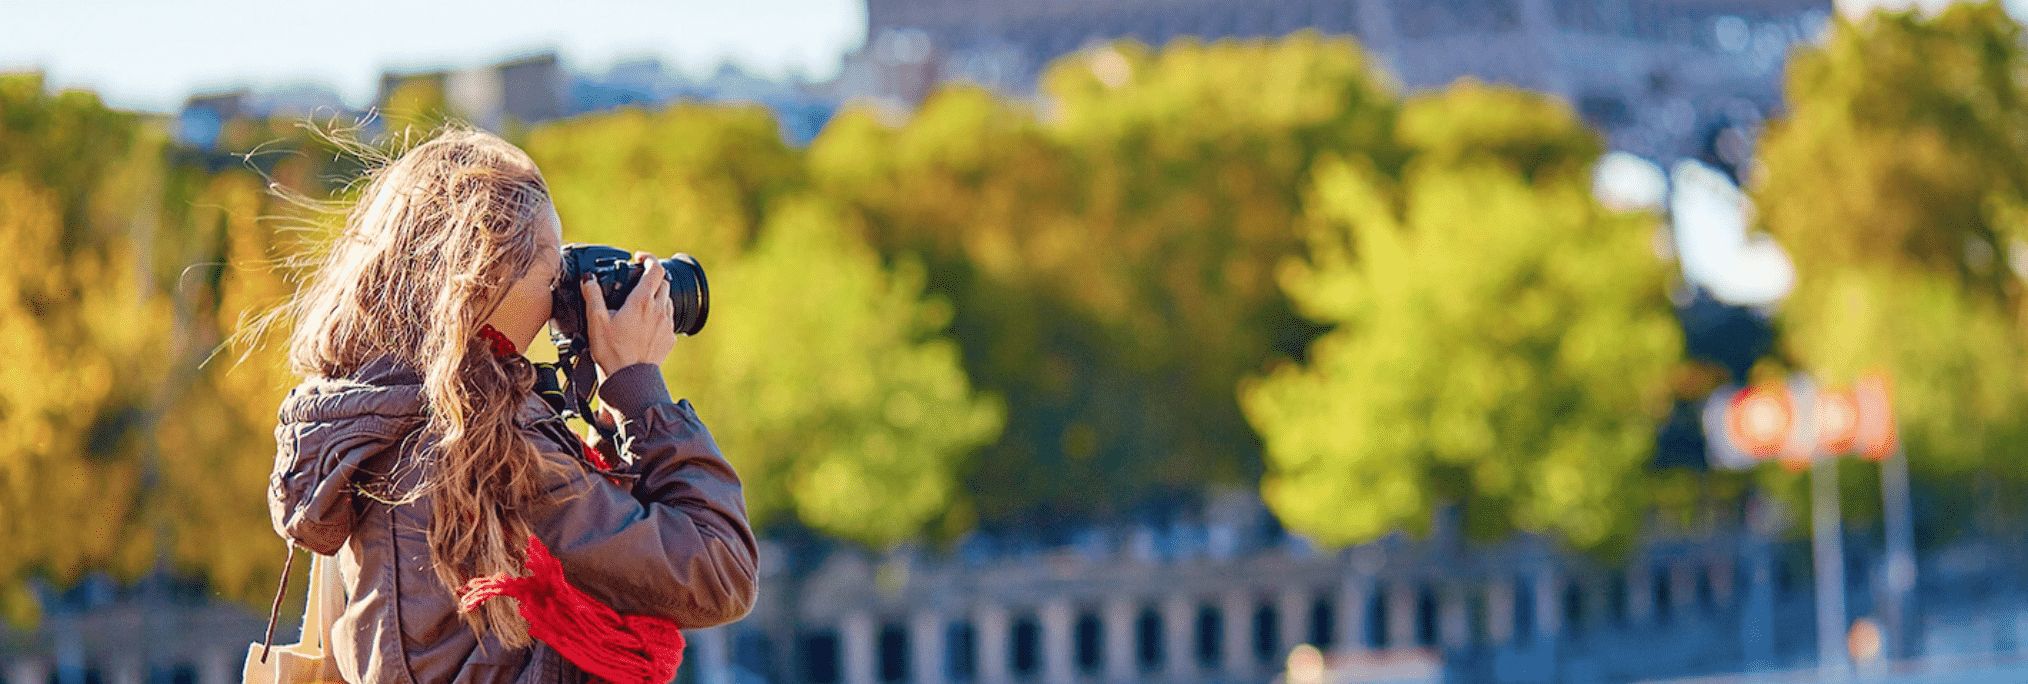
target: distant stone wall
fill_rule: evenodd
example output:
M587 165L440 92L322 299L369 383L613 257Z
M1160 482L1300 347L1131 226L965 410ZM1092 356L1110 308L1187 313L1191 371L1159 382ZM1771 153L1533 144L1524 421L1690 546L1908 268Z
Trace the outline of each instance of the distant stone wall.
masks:
M1246 533L1255 525L1211 525L1096 533L1064 548L935 554L905 550L878 556L846 550L798 550L767 544L760 601L748 619L725 627L691 631L682 681L688 684L1095 684L1270 683L1300 643L1322 648L1342 682L1386 672L1393 681L1624 681L1807 665L1815 659L1807 545L1714 533L1658 539L1617 561L1565 554L1540 539L1474 545L1443 532L1423 542L1394 538L1334 553L1315 552L1297 540ZM135 599L78 611L54 610L33 633L0 631L0 680L7 684L230 684L266 616L244 607ZM2023 592L2020 545L1973 543L1925 556L1919 602L1932 625L1924 652L1986 654L2028 646L2028 593ZM1848 600L1854 619L1872 614L1879 563L1863 532L1852 530ZM295 641L294 616L285 616L277 641Z
M1704 629L1732 635L1727 660L1740 659L1740 625L1762 620L1772 634L1779 576L1772 547L1749 547L1730 537L1657 544L1616 565L1557 553L1550 545L1526 541L1488 547L1441 540L1410 542L1396 539L1335 553L1314 553L1295 543L1249 550L1156 554L1130 536L1118 544L1064 549L983 563L902 553L878 559L841 551L801 578L771 575L755 614L720 636L723 656L770 681L821 684L953 684L1178 684L1186 682L1266 683L1279 674L1292 649L1301 643L1320 647L1342 666L1426 662L1441 668L1445 654L1479 649L1528 651L1578 630L1629 632L1645 625L1707 623Z
M248 644L261 640L266 616L233 604L191 605L186 603L141 599L112 604L80 613L58 612L45 616L32 634L0 630L0 680L7 684L229 684L238 683ZM299 618L285 619L276 636L277 643L296 642Z

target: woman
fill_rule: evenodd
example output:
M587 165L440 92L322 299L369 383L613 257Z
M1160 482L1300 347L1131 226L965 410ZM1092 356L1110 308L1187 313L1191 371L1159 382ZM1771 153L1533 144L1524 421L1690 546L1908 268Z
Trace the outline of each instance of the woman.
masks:
M649 270L624 304L610 313L595 282L573 283L587 298L589 347L601 379L597 396L620 430L615 464L586 449L532 389L535 371L521 354L550 317L551 291L560 265L561 227L540 172L521 150L484 132L450 129L374 171L340 234L289 308L296 324L288 346L293 370L307 379L282 403L269 508L277 531L292 543L338 559L348 603L334 625L333 653L347 682L493 683L586 681L585 672L551 644L534 640L514 601L492 600L460 611L460 599L475 579L527 575L532 538L553 553L570 585L621 614L659 618L688 629L727 623L747 614L756 594L756 544L745 514L740 482L687 402L671 402L658 366L676 344L666 281L654 259L641 255Z

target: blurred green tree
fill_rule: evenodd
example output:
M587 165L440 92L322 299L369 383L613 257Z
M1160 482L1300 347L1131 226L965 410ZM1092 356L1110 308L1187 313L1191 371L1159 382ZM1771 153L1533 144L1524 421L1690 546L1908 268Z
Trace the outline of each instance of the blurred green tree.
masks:
M1995 492L1990 473L2018 479L2011 460L2028 435L2028 356L2024 356L2023 275L2028 268L2028 99L2022 30L1997 3L1956 4L1930 19L1915 13L1877 13L1857 24L1840 18L1821 45L1801 50L1791 59L1787 83L1788 117L1771 123L1761 145L1753 192L1762 223L1783 243L1796 263L1798 283L1780 312L1783 343L1799 365L1829 383L1847 383L1864 373L1883 371L1891 377L1899 426L1915 472L1954 491Z
M1394 98L1352 42L1304 33L1276 42L1177 42L1158 52L1130 42L1104 46L1058 60L1045 74L1041 111L963 85L937 91L907 122L892 126L880 111L847 111L834 120L809 150L812 183L859 214L871 239L891 258L921 259L932 287L957 305L950 331L964 346L966 366L982 386L1008 397L1008 430L969 470L966 482L987 528L1029 527L1132 513L1139 506L1188 498L1214 482L1249 487L1260 472L1259 444L1231 395L1234 383L1272 357L1298 355L1317 330L1294 314L1272 280L1275 263L1301 248L1292 225L1312 163L1321 153L1358 151L1383 159Z
M297 380L286 363L286 321L272 316L294 291L286 263L296 245L286 240L287 208L257 175L240 168L198 175L203 185L191 199L185 217L194 242L205 243L205 265L217 278L207 286L192 282L180 295L186 326L179 338L185 342L164 392L167 398L154 439L163 467L152 499L155 524L167 534L166 556L178 571L205 577L213 590L229 598L256 603L272 595L286 546L272 531L264 501L276 444L272 438L277 407Z
M152 569L156 542L141 516L151 470L142 438L163 372L159 360L173 320L135 243L153 239L150 189L156 184L162 135L144 128L135 116L110 111L88 93L45 94L39 77L0 77L0 251L9 257L0 268L0 352L8 361L0 366L0 610L13 622L33 621L38 610L29 579L39 577L65 587L90 570L108 570L127 579Z
M905 265L890 272L856 234L845 230L840 213L821 198L802 196L778 202L753 250L711 271L714 301L709 331L685 343L677 361L666 365L673 387L694 399L746 483L747 500L758 525L787 512L819 532L880 547L919 537L965 504L957 476L977 448L999 436L1005 410L998 398L973 392L955 344L942 336L952 310L940 297L925 297L922 269Z
M708 331L679 345L678 359L664 366L674 391L693 399L745 481L750 512L758 525L793 519L824 533L880 547L919 536L964 504L956 477L975 449L998 435L1004 411L997 398L973 392L954 343L942 337L952 309L941 297L927 296L921 268L887 265L832 203L804 190L800 155L782 143L775 120L759 107L679 105L657 112L626 110L540 127L531 132L527 148L543 169L564 222L566 240L605 243L663 254L690 252L706 267L714 298Z
M428 134L454 122L469 120L449 100L446 90L445 77L440 74L423 74L396 78L379 107L382 128L394 139L412 144L421 142Z
M775 119L761 106L716 106L685 103L652 112L633 108L579 117L535 128L523 146L546 174L568 241L605 243L666 255L679 251L693 254L709 269L716 260L736 258L754 242L769 204L779 195L800 185L802 174L798 155L781 140Z
M1327 544L1359 543L1398 529L1427 530L1434 510L1456 504L1468 531L1483 537L1521 530L1554 533L1575 547L1597 549L1629 543L1643 518L1656 420L1666 409L1668 371L1682 357L1681 335L1664 292L1668 269L1652 254L1653 216L1609 212L1590 196L1589 170L1600 144L1566 107L1542 96L1467 81L1405 103L1393 133L1410 155L1397 177L1359 156L1321 165L1305 214L1307 257L1288 260L1280 280L1305 315L1336 326L1313 344L1306 362L1286 364L1240 385L1241 403L1266 443L1268 466L1262 493L1283 523Z

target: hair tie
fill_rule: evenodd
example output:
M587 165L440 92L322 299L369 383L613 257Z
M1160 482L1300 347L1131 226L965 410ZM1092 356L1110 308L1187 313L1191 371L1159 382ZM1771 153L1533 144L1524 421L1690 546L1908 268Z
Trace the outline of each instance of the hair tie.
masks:
M477 334L490 343L491 353L497 357L511 356L519 353L512 341L490 324L484 324Z

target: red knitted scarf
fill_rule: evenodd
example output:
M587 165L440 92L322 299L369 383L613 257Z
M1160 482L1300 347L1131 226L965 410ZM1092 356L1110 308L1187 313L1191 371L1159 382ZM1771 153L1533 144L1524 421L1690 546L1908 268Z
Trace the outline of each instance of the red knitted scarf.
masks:
M676 623L660 618L622 614L567 583L559 562L533 534L529 539L527 567L531 575L513 578L503 573L471 580L460 598L460 610L468 613L496 595L519 600L519 613L529 624L529 635L545 643L597 680L614 684L665 684L672 681L681 663L685 641Z

